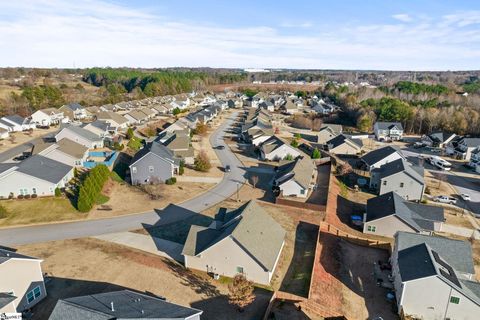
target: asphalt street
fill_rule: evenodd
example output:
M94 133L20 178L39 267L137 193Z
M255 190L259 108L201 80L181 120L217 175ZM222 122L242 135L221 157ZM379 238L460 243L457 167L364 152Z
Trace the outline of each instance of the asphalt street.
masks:
M6 228L0 230L0 246L10 246L41 242L69 239L101 235L108 233L133 230L152 225L162 225L182 220L217 204L236 193L245 181L245 172L242 168L242 164L223 141L226 129L230 127L238 114L234 113L211 135L210 142L213 146L225 145L223 150L214 149L223 166L230 165L232 170L225 174L223 180L207 192L180 204L172 204L163 209L158 209L148 212L103 219L49 224L33 226Z

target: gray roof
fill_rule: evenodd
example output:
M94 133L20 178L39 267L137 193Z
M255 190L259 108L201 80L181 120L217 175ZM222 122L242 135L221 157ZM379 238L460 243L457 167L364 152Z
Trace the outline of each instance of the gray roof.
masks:
M39 259L21 254L16 252L0 248L0 264L1 264L11 259L22 259L35 260L39 260Z
M185 307L165 301L159 298L133 292L129 290L122 290L113 292L103 293L64 299L58 301L48 320L82 320L86 319L93 320L149 319L167 319L171 320L176 319L186 319L195 315L203 314L201 310Z
M82 125L82 128L84 128L89 125L90 125L99 129L103 131L108 131L110 127L110 124L107 122L103 120L97 120L90 123L86 123Z
M73 167L49 158L47 158L37 154L30 157L16 165L17 167L16 171L35 177L42 180L48 181L55 184L60 182L73 168Z
M475 274L475 272L472 255L472 249L471 245L468 241L456 240L438 236L433 236L400 231L395 235L396 241L395 245L398 251L423 243L428 244L432 249L436 251L458 271L471 274Z
M79 103L71 103L65 106L71 110L74 111L83 109L83 105L82 107Z
M128 122L128 119L127 119L123 116L115 112L111 111L101 111L96 115L97 119L102 120L112 120L116 122L116 123L120 125Z
M143 157L148 153L152 153L167 161L176 162L175 157L173 152L165 146L158 142L154 141L149 143L145 146L145 147L137 152L134 156L131 162L131 164L133 164Z
M416 230L418 231L425 230L433 230L433 223L437 221L440 222L444 222L444 209L441 207L424 205L407 201L394 192L389 192L382 195L372 198L367 201L366 220L371 221L386 217L392 215L396 216Z
M424 185L424 168L419 166L410 165L408 162L401 158L383 165L380 168L374 169L374 172L378 172L381 180L382 179L398 173L403 172L419 183Z
M86 139L92 142L94 142L102 140L103 139L99 136L88 130L78 126L72 125L67 125L63 127L61 131L66 129L71 131L77 135Z
M282 184L287 181L293 179L304 188L308 189L314 173L315 167L312 160L307 157L300 157L295 160L281 165L276 169L275 180L277 180L277 183Z
M453 133L439 132L435 132L437 133L432 133L427 136L434 142L438 143L442 143L450 138L451 137L456 135Z
M192 226L189 233L182 253L185 255L194 256L198 254L227 237L231 237L244 250L260 265L267 271L273 271L277 258L280 253L284 240L286 231L267 213L253 199L240 207L224 214L217 215L215 223L216 227L208 228L196 226Z
M329 149L333 149L345 143L350 143L359 148L361 148L363 146L362 142L358 139L350 139L343 135L344 134L340 134L326 142L327 145Z
M400 149L396 146L386 146L379 149L374 150L361 157L361 160L365 162L368 166L373 165L387 157L392 154L396 152L403 157L403 155Z
M7 305L16 299L17 297L8 293L4 292L0 292L0 309Z
M67 138L64 138L57 142L58 148L56 149L64 153L72 156L78 159L80 159L84 156L88 149L88 148Z
M19 125L20 125L24 124L25 120L26 119L18 115L11 115L9 116L5 116L4 118Z
M464 146L471 147L476 147L480 146L480 138L462 138L460 142L459 140L459 144L466 145Z
M381 130L389 130L393 128L393 127L397 127L399 130L403 130L403 127L401 123L399 122L377 122L377 127Z
M342 131L342 125L336 124L329 124L326 123L322 124L320 131L324 130L328 128L334 132L337 133L341 133Z

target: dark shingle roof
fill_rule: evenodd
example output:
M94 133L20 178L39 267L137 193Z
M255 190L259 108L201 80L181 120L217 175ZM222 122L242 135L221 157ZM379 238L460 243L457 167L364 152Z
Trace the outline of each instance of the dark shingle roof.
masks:
M398 263L401 277L403 281L408 281L412 280L436 275L436 271L434 265L432 261L426 245L423 243L402 250L398 252Z
M25 122L25 118L22 117L18 115L11 115L9 116L5 116L4 118L19 125L21 125Z
M378 168L373 171L380 172L380 179L391 176L391 175L396 174L400 172L404 172L412 178L421 184L424 184L423 167L411 165L403 159L401 158L385 164Z
M79 320L83 319L96 320L112 319L110 320L131 319L179 319L186 319L195 315L202 314L201 310L185 307L172 303L168 302L156 297L152 297L126 290L63 299L58 301L49 319L50 320ZM114 309L112 312L112 304Z
M9 250L1 249L0 250L0 264L1 264L11 259L20 259L39 260L36 258L28 256L15 252Z
M242 206L223 215L218 215L215 223L217 227L208 229L203 227L196 226L192 226L189 233L182 254L193 256L198 254L227 237L231 237L262 266L269 271L273 271L274 266L283 244L286 232L279 224L254 201L252 200Z
M368 153L361 158L368 166L373 165L392 154L396 152L400 154L403 158L403 156L399 148L395 146L387 146L382 148L374 150Z
M345 143L349 142L355 145L360 148L362 147L362 144L360 140L356 139L350 139L343 135L344 134L340 134L335 137L327 141L328 148L331 149L335 148Z
M377 122L377 127L381 130L389 130L393 128L393 127L397 127L399 130L403 130L403 127L401 123L399 122Z
M441 132L437 132L435 133L429 134L428 137L433 141L437 143L442 143L448 139L452 136L456 135L452 133Z
M18 167L16 171L53 183L58 183L71 171L73 167L49 158L44 157L40 155L34 155L16 165Z
M160 157L169 161L175 162L174 155L174 153L165 146L158 142L155 141L148 143L145 147L137 152L134 156L131 162L132 165L134 163L144 156L149 153L152 153Z
M0 292L0 309L7 305L16 299L16 298L18 298L13 295L9 294L5 292Z

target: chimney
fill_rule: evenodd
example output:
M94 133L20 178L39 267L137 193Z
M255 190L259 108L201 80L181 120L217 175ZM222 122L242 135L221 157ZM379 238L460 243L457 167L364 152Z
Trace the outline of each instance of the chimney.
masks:
M114 306L113 300L110 304L111 306L111 311L114 312L115 311Z

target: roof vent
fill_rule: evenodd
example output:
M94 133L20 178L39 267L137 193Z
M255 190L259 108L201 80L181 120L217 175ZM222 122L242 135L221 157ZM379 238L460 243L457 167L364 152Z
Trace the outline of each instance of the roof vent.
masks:
M114 312L115 311L114 307L114 303L112 302L110 303L111 309L111 311Z

